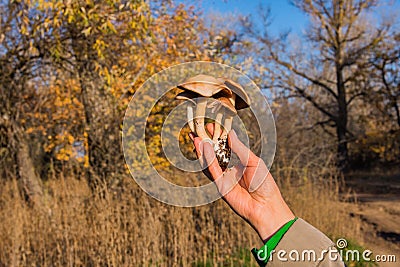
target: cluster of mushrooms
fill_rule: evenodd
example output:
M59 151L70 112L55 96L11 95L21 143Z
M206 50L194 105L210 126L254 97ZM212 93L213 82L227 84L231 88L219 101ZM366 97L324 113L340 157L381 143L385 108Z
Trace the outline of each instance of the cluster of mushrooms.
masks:
M208 75L201 74L190 78L178 85L178 88L184 90L175 97L179 100L189 100L190 104L187 108L187 122L192 132L204 140L208 139L212 141L218 162L223 170L227 169L231 156L231 150L228 145L227 136L232 127L232 121L238 110L249 107L250 102L248 96L241 85L231 80L220 77L216 78ZM215 115L215 124L213 134L211 139L205 128L205 117L207 108ZM215 101L207 101L212 98Z

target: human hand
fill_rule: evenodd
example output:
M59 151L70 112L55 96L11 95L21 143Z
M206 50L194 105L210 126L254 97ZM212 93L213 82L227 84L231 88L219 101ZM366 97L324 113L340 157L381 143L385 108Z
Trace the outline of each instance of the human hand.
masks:
M290 220L294 219L294 215L285 202L282 197L278 187L263 160L258 157L245 146L238 138L233 129L228 136L228 142L231 149L240 158L240 163L232 168L228 168L223 172L217 161L213 147L207 140L203 142L200 137L196 137L193 133L190 133L190 137L194 143L197 155L202 165L207 166L206 175L214 181L223 198L235 212L249 223L258 233L260 237L264 241L274 234L278 229ZM207 130L213 135L214 124L208 123Z

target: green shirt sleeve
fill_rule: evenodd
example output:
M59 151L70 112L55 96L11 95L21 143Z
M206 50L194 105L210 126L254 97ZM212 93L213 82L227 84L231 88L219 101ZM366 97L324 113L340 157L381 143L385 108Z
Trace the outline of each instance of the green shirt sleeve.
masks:
M258 250L255 248L252 249L252 253L256 260L259 265L263 267L266 266L270 257L271 251L274 250L284 235L289 229L292 225L297 219L297 217L292 220L288 222L284 225L270 238L266 242L263 247Z

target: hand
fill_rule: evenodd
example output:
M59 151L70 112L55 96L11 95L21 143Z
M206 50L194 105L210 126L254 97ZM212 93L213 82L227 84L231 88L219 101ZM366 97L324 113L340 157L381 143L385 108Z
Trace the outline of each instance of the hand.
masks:
M191 133L190 137L194 143L197 155L202 165L206 164L209 178L213 180L224 199L235 212L249 223L258 233L260 237L264 241L274 234L277 230L287 222L294 219L294 215L283 199L279 190L273 178L264 162L246 147L238 138L233 129L228 136L228 143L233 152L239 157L241 163L223 172L219 165L212 145L206 141L202 142L201 138ZM207 130L213 135L214 124L207 124Z

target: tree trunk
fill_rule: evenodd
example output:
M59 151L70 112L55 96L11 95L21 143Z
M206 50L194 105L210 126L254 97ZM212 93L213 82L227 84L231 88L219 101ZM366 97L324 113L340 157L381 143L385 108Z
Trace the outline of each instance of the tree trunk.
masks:
M348 143L346 135L347 131L347 126L348 116L347 107L345 86L343 80L343 74L342 69L339 62L336 67L337 84L338 96L338 115L336 121L336 128L338 145L337 150L337 161L339 169L343 171L347 167L348 161Z
M31 156L28 142L24 135L24 129L16 123L8 119L0 118L0 124L4 125L8 130L8 140L12 148L12 152L14 155L17 166L17 170L18 176L21 182L23 190L26 195L28 199L35 207L44 208L43 197L43 189L41 180L39 176L37 175L33 161Z
M88 80L90 76L88 76L85 68L82 64L79 68L79 80L82 92L82 101L84 109L85 119L85 131L87 135L88 151L86 151L88 158L89 168L86 168L86 173L88 184L92 191L96 190L100 181L100 179L97 174L98 168L97 168L99 161L95 152L96 146L94 138L96 137L93 130L94 124L93 118L94 114L94 109L91 97L95 96L93 91L90 87L90 81Z
M347 128L345 124L339 121L336 128L337 132L337 139L338 143L337 150L337 157L338 161L337 161L339 169L343 171L344 170L346 169L348 162L348 144L346 136L346 128Z
M108 140L109 136L106 132L105 125L109 123L109 116L101 112L110 108L106 106L107 104L107 98L102 94L100 86L96 82L101 79L96 76L93 65L89 62L79 65L79 79L82 92L82 100L85 117L85 130L87 134L88 150L89 167L86 171L89 186L92 191L99 191L99 185L106 182L106 178L111 177L110 170L112 166L108 164L108 157L112 156L108 146L110 140ZM117 145L113 147L117 150Z
M400 111L398 103L397 105L397 101L396 97L393 97L393 106L395 110L396 113L397 123L400 129Z
M43 207L43 192L42 183L35 170L33 162L29 152L29 147L26 141L23 137L19 137L18 141L16 154L19 178L20 178L24 191L28 197L29 201L31 201L35 206L39 207Z
M337 149L337 163L340 170L343 171L346 169L348 161L348 142L346 137L347 129L348 114L347 109L346 90L346 86L344 80L344 75L343 62L345 57L344 54L345 53L343 45L344 43L343 41L342 30L344 15L344 2L339 2L335 7L334 12L334 16L336 19L337 23L335 26L336 49L335 54L335 60L336 78L338 113L336 119L336 126L338 146Z

